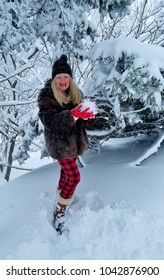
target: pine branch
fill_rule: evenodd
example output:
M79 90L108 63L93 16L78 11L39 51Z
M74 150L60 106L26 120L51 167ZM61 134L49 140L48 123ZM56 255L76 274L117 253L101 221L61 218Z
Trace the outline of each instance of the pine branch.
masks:
M87 134L88 138L93 139L100 140L108 137L112 135L111 134L117 129L115 127L111 127L111 129L107 131L100 131L96 130L92 131L87 131Z

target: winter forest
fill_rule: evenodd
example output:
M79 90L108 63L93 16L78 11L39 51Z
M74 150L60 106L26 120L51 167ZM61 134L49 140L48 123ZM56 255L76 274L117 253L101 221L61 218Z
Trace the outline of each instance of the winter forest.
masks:
M66 54L73 69L74 78L86 97L90 97L97 102L99 110L96 123L88 133L90 141L90 148L100 150L100 139L105 141L110 138L136 136L140 134L146 135L153 134L157 136L154 145L158 145L163 141L164 135L164 39L164 0L158 0L56 0L0 0L0 152L0 179L9 181L12 168L20 168L30 156L30 152L40 151L41 158L48 156L44 145L43 128L38 118L37 95L47 79L51 77L51 70L53 62L62 54Z

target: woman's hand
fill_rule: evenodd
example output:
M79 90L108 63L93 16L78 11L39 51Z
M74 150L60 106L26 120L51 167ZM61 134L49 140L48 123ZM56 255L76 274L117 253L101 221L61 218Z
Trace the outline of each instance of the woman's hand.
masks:
M91 111L89 107L82 110L82 104L79 104L78 106L71 110L71 113L74 118L79 118L86 119L95 118L95 115L92 110Z

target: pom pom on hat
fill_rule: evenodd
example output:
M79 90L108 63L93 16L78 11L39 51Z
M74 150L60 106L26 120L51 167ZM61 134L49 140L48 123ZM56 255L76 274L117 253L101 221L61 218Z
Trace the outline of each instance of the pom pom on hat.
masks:
M60 56L60 60L62 60L66 62L67 62L67 56L64 54Z
M59 59L56 61L55 62L52 69L52 79L54 79L54 78L57 74L66 73L70 75L72 78L72 71L70 66L67 62L67 56L63 54L64 55L61 55Z

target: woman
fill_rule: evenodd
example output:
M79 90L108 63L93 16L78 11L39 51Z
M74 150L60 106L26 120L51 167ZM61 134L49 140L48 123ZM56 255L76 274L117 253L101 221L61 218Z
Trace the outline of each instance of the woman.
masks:
M61 231L62 222L62 218L65 214L68 207L73 200L73 195L77 186L80 181L80 174L76 162L77 156L82 154L88 147L88 141L85 127L86 119L94 118L95 116L93 112L88 108L82 110L82 103L83 97L80 91L72 79L72 71L70 66L67 62L67 55L62 55L54 64L52 70L52 78L46 82L45 87L40 92L38 98L39 116L44 126L44 131L46 146L49 154L53 159L57 159L61 169L60 177L57 190L57 200L53 224L57 231Z

